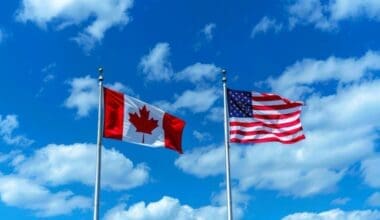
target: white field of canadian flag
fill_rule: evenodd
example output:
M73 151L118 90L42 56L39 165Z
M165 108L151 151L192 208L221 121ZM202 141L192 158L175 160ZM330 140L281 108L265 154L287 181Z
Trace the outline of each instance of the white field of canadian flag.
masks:
M107 138L111 138L143 145L151 147L165 147L176 151L182 154L182 135L185 124L183 120L171 115L156 107L148 104L142 101L119 92L104 87L104 125L103 136Z

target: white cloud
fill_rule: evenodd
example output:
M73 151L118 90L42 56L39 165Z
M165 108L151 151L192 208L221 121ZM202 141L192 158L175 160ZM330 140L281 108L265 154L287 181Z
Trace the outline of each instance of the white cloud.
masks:
M336 20L340 20L359 17L365 17L379 21L380 21L380 2L376 0L336 0L332 1L330 0L330 2L329 6L332 16L331 14L332 19Z
M167 81L171 78L173 74L173 70L171 64L169 60L170 52L170 45L167 43L157 43L153 49L147 55L143 56L141 60L139 65L142 70L143 74L145 75L148 80L154 80L158 81L161 80Z
M52 63L51 63L42 68L41 72L42 71L44 73L49 73L53 71L57 66L58 65L54 62Z
M305 25L312 24L317 28L323 30L333 30L336 26L335 22L331 21L327 16L328 8L319 1L321 0L310 0L306 1L302 0L296 0L293 4L289 6L288 11L290 16L289 21L289 25L291 29L295 26L299 24Z
M209 114L206 117L208 120L216 122L222 122L224 117L224 108L222 107L214 107L209 110Z
M313 84L333 80L344 83L348 83L359 80L365 76L380 70L380 53L371 51L368 51L366 54L358 58L354 57L348 58L338 58L333 56L325 60L305 59L297 62L293 65L287 68L281 75L281 76L275 79L269 79L268 81L273 90L285 96L296 99L302 96L302 94L313 92L312 86Z
M170 80L187 81L197 85L199 87L201 87L207 83L207 82L214 81L221 69L213 64L207 64L198 62L193 64L186 67L182 70L176 73L174 71L170 59L170 44L162 42L156 44L154 48L147 54L142 57L139 64L139 67L147 80L154 81L168 81Z
M334 210L324 211L326 212L316 213L306 212L291 214L281 219L284 220L342 220L346 219L353 220L376 220L380 219L380 212L376 210L361 210L347 211L343 211L339 209L332 209Z
M380 160L380 156L378 155L363 161L361 165L362 173L363 173L365 182L371 187L380 188L380 178L379 174Z
M98 98L99 94L98 83L97 79L91 78L88 74L88 76L75 78L67 82L70 86L70 94L68 98L64 101L64 106L70 109L77 109L77 117L84 117L89 115L90 111L97 108L98 104ZM106 86L115 90L129 94L134 95L133 91L119 82L112 84L106 84Z
M376 192L374 193L367 199L367 203L371 206L378 207L380 207L380 192Z
M216 27L216 24L214 23L210 23L206 25L205 26L202 30L202 32L205 36L208 41L211 41L213 39L214 35L214 31Z
M299 24L304 25L314 25L318 29L322 30L327 31L335 30L338 26L340 21L351 19L362 18L367 18L371 20L380 21L380 2L376 0L331 0L327 1L315 0L310 0L306 1L302 0L297 0L288 7L289 19L289 23L290 29Z
M376 0L292 0L286 7L286 11L288 15L287 30L291 30L298 26L303 25L301 26L311 25L320 30L330 32L339 30L339 24L343 21L359 19L366 19L378 22L380 21L380 2ZM274 19L268 18L266 15L254 28L251 33L251 37L255 37L259 33L264 33L270 30L277 32L285 29L283 24Z
M333 191L348 169L354 164L364 160L362 167L366 182L372 186L376 187L380 185L377 169L380 166L376 158L366 160L373 155L379 135L377 130L380 126L380 99L378 95L380 91L380 80L371 76L372 80L366 80L367 73L375 67L372 53L368 53L362 59L349 61L341 60L341 66L334 71L326 71L321 68L307 72L309 65L303 65L305 72L299 67L296 77L292 78L294 82L289 84L282 80L289 76L289 69L277 79L272 79L272 82L280 82L278 88L292 91L295 87L299 86L299 82L305 82L312 91L322 81L336 80L340 82L351 82L338 85L336 89L331 90L331 95L312 94L306 101L302 117L302 121L306 136L305 140L290 147L286 147L273 143L263 144L255 146L247 146L231 145L231 156L232 178L238 181L238 185L243 191L250 188L269 189L278 191L285 195L292 195L303 197ZM224 147L213 147L199 148L178 158L175 163L182 170L200 177L220 175L224 175ZM344 69L346 74L337 74ZM241 167L250 167L250 169L241 169ZM281 88L282 82L287 85ZM314 73L322 76L314 77Z
M38 182L54 186L78 182L88 185L94 185L95 166L96 156L95 145L91 144L82 144L78 143L71 145L56 145L52 144L38 150L30 157L19 163L15 166L15 170L19 175L30 178ZM106 188L116 190L121 190L128 189L139 186L147 182L149 177L149 168L142 164L134 165L130 160L120 153L113 149L109 149L103 148L102 161L102 185Z
M126 205L124 204L117 206L107 212L105 216L105 220L119 220L123 219L138 220L169 220L167 219L176 220L197 220L220 219L226 219L226 208L223 206L205 206L198 208L193 208L187 205L181 205L179 200L168 196L164 196L163 198L156 202L152 202L146 205L145 202L140 202L133 205L126 209ZM237 219L241 218L241 211L235 214Z
M219 175L224 173L224 160L225 162L224 147L207 146L209 147L197 148L195 150L182 155L175 161L175 165L184 171L190 173L199 177L214 176ZM234 156L235 151L231 152ZM195 163L198 166L194 166Z
M98 87L96 78L92 78L88 76L80 78L75 78L69 81L70 87L71 85L70 91L70 95L65 101L64 105L68 108L72 108L77 109L77 116L80 117L88 116L89 112L97 107L98 103Z
M26 136L19 135L13 136L13 131L19 127L19 123L16 115L8 115L3 118L2 114L1 116L0 114L0 135L4 142L11 145L28 146L30 146L34 141L25 137Z
M90 49L94 43L101 41L106 31L112 27L117 26L125 26L130 20L127 11L133 7L133 0L95 0L91 1L85 0L23 0L21 8L17 11L17 20L24 22L30 21L45 29L48 24L57 24L57 29L62 29L69 26L75 25L80 27L84 26L83 23L89 23L74 39L80 44Z
M347 197L342 197L344 198L337 198L331 201L331 204L334 205L343 205L347 204L350 200L351 202L351 199Z
M204 112L211 108L215 102L219 97L217 92L215 88L211 88L207 89L189 90L188 90L182 93L180 96L176 97L176 101L172 104L170 109L176 110L183 109L187 109L195 113Z
M52 63L44 67L41 71L46 74L44 78L43 77L43 82L46 83L55 79L55 76L54 71L57 65L56 63Z
M44 83L46 83L55 79L55 75L51 74L49 74L45 76L43 80Z
M246 208L250 199L250 198L249 194L239 191L239 189L233 186L231 188L231 192L232 202L233 212L241 213L242 215L243 211L243 208ZM221 206L227 203L226 192L225 188L218 193L213 195L212 198L212 204L216 204Z
M16 158L20 155L21 155L21 151L19 150L12 150L11 152L4 154L5 153L0 153L0 163L6 163L10 162Z
M274 19L269 18L266 16L265 16L256 24L251 33L251 38L254 38L257 34L261 33L265 33L272 30L277 33L278 32L282 30L283 26L283 25L279 23Z
M323 165L319 166L318 165L312 166L305 161L309 158L296 158L304 152L296 149L285 149L281 146L264 146L243 148L233 145L231 148L231 167L232 179L239 180L239 189L243 191L251 187L262 189L268 189L277 190L286 195L293 195L303 197L330 191L343 175L343 171L338 172ZM185 154L176 160L175 164L184 171L195 175L199 177L214 176L224 174L224 162L225 158L224 151L224 147L212 148L201 148L193 152ZM250 169L241 169L241 167L250 167ZM198 164L194 167L192 164ZM314 161L311 163L318 163Z
M196 63L194 64L189 66L177 73L176 72L175 78L178 80L184 80L189 81L195 84L200 83L207 81L214 81L217 76L220 72L220 68L216 66L213 64L208 64Z
M35 211L38 216L45 217L68 214L77 209L87 209L91 208L91 199L81 196L75 196L71 191L61 191L54 193L49 191L48 189L29 180L18 176L12 175L7 176L3 175L0 175L0 198L4 203L8 205Z
M202 142L205 141L211 140L212 138L211 134L207 132L202 132L195 130L193 131L193 135L197 140Z

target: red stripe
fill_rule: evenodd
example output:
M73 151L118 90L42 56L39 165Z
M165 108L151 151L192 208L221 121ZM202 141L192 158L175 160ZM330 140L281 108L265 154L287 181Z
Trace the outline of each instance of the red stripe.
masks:
M303 128L301 127L291 130L287 131L284 131L280 133L274 133L267 131L263 130L253 131L248 131L236 130L232 130L231 129L230 134L236 134L249 136L247 135L257 135L268 134L272 134L278 137L282 137L291 135L303 130Z
M285 144L292 144L304 139L305 139L305 136L303 135L301 135L291 140L286 141L280 140L280 138L273 137L269 138L255 139L246 140L242 140L237 138L232 138L231 137L230 142L235 143L243 143L247 144L252 143L256 143L273 142L279 142Z
M278 105L272 105L268 106L258 105L253 105L253 110L281 110L288 109L301 106L303 105L299 103L286 103L288 104Z
M292 117L296 115L302 114L301 113L301 111L297 111L292 113L287 114L283 114L277 115L269 114L265 115L259 114L254 114L254 118L263 119L273 120L278 119L284 119Z
M254 95L252 97L253 100L256 101L269 101L282 100L289 103L291 103L294 101L291 101L285 98L275 94L260 93L260 96Z
M165 147L176 151L180 153L181 154L183 153L182 148L182 135L185 124L186 123L182 120L174 116L167 113L165 113L163 119L163 126L165 143Z
M297 120L289 122L278 124L266 124L262 122L248 122L234 121L230 121L230 126L236 126L247 127L264 126L270 128L284 128L296 125L301 123L300 119L297 119Z
M117 92L107 88L103 88L104 94L104 125L103 136L107 138L112 138L122 140L123 132L124 110L124 94Z

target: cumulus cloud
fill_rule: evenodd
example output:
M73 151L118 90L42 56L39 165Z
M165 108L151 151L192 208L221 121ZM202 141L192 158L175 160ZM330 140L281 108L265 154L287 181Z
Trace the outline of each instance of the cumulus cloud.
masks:
M7 163L11 162L16 158L17 158L21 155L22 155L20 150L13 150L8 153L0 153L0 163Z
M143 74L145 75L148 80L157 81L162 80L167 81L171 78L173 74L173 70L171 64L169 60L170 52L170 45L167 43L160 42L162 43L157 43L155 46L147 55L143 56L141 60L139 65L141 69Z
M115 207L108 211L105 216L105 220L119 220L123 219L140 220L165 220L169 219L176 220L196 220L219 219L226 219L226 208L223 206L206 206L198 208L193 208L188 205L182 205L179 200L168 196L164 196L163 198L158 201L147 204L144 202L140 202L135 204L131 206L127 209L126 205L122 204ZM236 213L236 218L239 219L241 218L241 212Z
M175 101L171 102L164 100L156 101L155 104L161 108L172 112L185 109L195 113L204 112L210 109L219 97L218 91L208 83L214 81L221 69L213 64L196 63L188 66L179 72L174 74L169 58L170 52L170 47L168 43L159 43L151 50L149 54L142 57L139 65L147 80L166 81L172 80L181 81L185 81L193 83L196 87L195 89L185 90L181 95L175 95Z
M297 99L304 94L307 93L313 92L312 84L334 80L338 82L347 83L353 82L378 71L380 71L380 52L369 51L361 57L339 58L333 56L326 59L327 60L304 59L295 63L289 67L277 78L270 78L268 81L274 91L290 98Z
M306 1L302 0L296 0L293 4L289 6L288 11L290 17L289 22L290 29L297 25L301 24L305 25L312 24L317 28L323 30L331 30L335 28L336 24L327 17L326 13L328 13L328 8L322 4L320 0L310 0Z
M202 142L205 141L211 140L212 138L211 134L207 132L202 132L195 130L193 131L193 135L197 140Z
M362 161L361 165L361 169L364 177L365 182L370 186L376 188L380 188L380 181L379 170L378 170L380 166L380 156L378 155L371 158L365 159L367 160Z
M210 24L206 24L204 28L203 27L202 32L208 41L211 41L212 40L214 36L214 32L216 27L216 24L214 23L208 23Z
M322 167L308 168L298 167L306 164L290 164L290 161L295 159L295 154L300 153L292 151L287 153L283 147L268 146L264 146L257 148L243 148L236 146L231 146L231 167L232 179L238 180L238 186L239 190L244 191L251 187L263 189L269 189L281 191L283 194L304 197L331 190L332 186L342 177L343 172L338 172ZM184 171L195 175L199 177L222 175L224 174L224 162L225 158L223 146L215 148L213 147L201 148L191 153L187 153L176 160L175 164ZM250 167L250 169L241 169L241 167ZM197 166L190 165L197 164Z
M277 33L278 32L282 30L283 26L283 25L279 23L274 19L265 16L256 24L251 33L251 38L254 38L257 34L261 33L265 33L269 31L273 31Z
M79 182L88 185L92 185L94 181L96 153L94 144L84 144L79 143L71 145L58 145L52 144L38 150L30 157L26 158L15 166L15 170L18 175L32 179L36 182L54 186L63 185ZM106 188L116 190L124 190L139 186L147 182L149 177L149 168L143 164L134 165L130 160L116 150L103 148L102 161L102 185Z
M187 90L180 95L176 97L174 103L170 103L166 101L160 101L156 103L164 109L172 111L176 111L185 109L192 112L197 113L204 112L210 109L219 97L217 90L214 88L207 89Z
M170 59L170 45L165 42L161 42L156 44L154 48L147 54L142 57L139 64L139 67L147 80L152 81L167 81L172 80L183 81L187 81L197 85L200 83L203 85L208 82L214 81L217 75L221 69L213 64L207 64L198 62L193 64L186 67L182 70L175 73L172 67Z
M338 30L340 22L348 20L362 19L366 19L378 22L380 21L380 2L375 0L370 0L366 1L362 0L307 0L296 0L288 2L291 2L285 6L288 17L288 21L282 23L270 18L266 16L255 26L251 33L251 37L255 37L259 33L264 33L270 30L277 32L283 30L291 30L298 26L305 26L310 25L315 27L316 29L329 32Z
M209 111L208 115L206 116L206 120L207 119L214 122L222 122L224 117L224 108L222 107L212 107Z
M291 214L281 219L284 220L341 220L345 219L354 220L364 220L362 219L371 220L376 220L380 218L380 212L377 210L363 210L345 211L338 209L335 209L331 210L319 213L306 212Z
M175 78L178 80L184 80L189 81L195 84L200 83L207 81L214 81L217 76L220 72L221 69L213 64L208 64L196 63L194 64L189 66L177 73L176 72Z
M367 203L371 206L376 207L380 207L380 192L376 192L374 193L367 199Z
M379 21L380 21L380 2L375 0L370 0L366 1L360 0L333 0L335 1L330 0L329 5L330 10L332 15L331 14L332 19L336 20L340 20L359 17L365 17Z
M0 199L7 205L31 210L36 212L37 215L43 217L55 216L64 214L68 214L75 210L79 209L79 210L91 208L92 202L90 198L75 195L70 191L61 191L54 193L50 191L46 188L28 179L14 175L4 175L0 174Z
M175 161L175 165L184 171L190 173L199 177L214 176L224 173L224 169L225 169L223 165L225 160L224 150L223 146L219 147L211 146L206 147L198 148L197 149L185 154L181 156ZM231 154L231 158L235 156L235 150L232 150ZM197 164L197 166L193 166L193 164ZM230 166L234 168L234 165ZM230 160L233 161L235 160Z
M301 0L297 0L288 7L290 29L299 24L304 25L314 25L318 29L326 31L330 31L336 29L340 21L347 20L347 19L366 18L371 20L380 21L380 2L372 0L368 1L356 0L328 0L330 1L313 0L305 1Z
M83 117L88 115L91 109L95 109L98 104L98 91L97 80L88 76L79 78L75 78L69 81L70 89L70 95L65 101L64 105L68 108L73 108L77 109L77 117Z
M380 182L377 173L379 165L377 157L370 159L375 153L376 142L379 136L378 131L380 124L380 100L378 96L380 92L380 80L374 76L368 77L377 66L373 61L374 53L368 53L362 59L356 59L340 60L341 65L333 71L323 69L312 71L308 70L310 65L300 65L305 69L299 68L298 74L291 83L285 83L285 78L289 77L289 69L276 79L272 79L273 85L279 91L293 91L294 87L299 86L300 82L305 82L311 91L322 81L329 81L334 80L348 83L340 84L328 94L323 94L314 93L307 98L302 117L302 121L306 136L305 140L290 147L286 147L273 143L264 144L249 147L245 146L231 145L231 152L232 179L237 180L238 185L241 190L246 190L250 188L269 189L278 191L285 195L292 195L302 197L331 192L336 188L338 183L346 173L350 166L362 161L362 170L366 181L370 186L378 187ZM193 151L183 155L175 161L176 166L186 172L200 177L220 175L224 175L224 149L222 145L202 148L197 148ZM327 61L320 61L324 67ZM241 167L250 167L250 169L241 169ZM287 85L282 88L282 82ZM339 73L344 70L344 74Z
M19 123L17 117L17 115L6 115L4 118L1 114L0 117L0 135L4 142L11 145L28 146L30 146L34 141L22 135L13 135L13 131L19 127Z
M351 199L347 197L342 197L344 198L337 198L332 201L331 202L332 205L344 205L348 203L350 200L351 202Z
M23 22L27 22L29 21L35 23L42 28L46 28L49 24L56 25L56 29L62 29L66 27L75 25L81 27L85 26L83 30L73 39L87 49L91 49L95 43L100 42L104 36L105 32L112 27L117 26L123 27L130 21L130 17L128 15L128 10L132 8L134 0L97 0L93 1L83 0L78 0L74 1L70 0L23 0L21 6L18 10L17 15L17 20ZM89 22L87 26L82 24Z
M73 109L77 109L77 118L88 116L91 110L96 109L98 105L98 98L99 94L98 83L97 79L91 77L88 75L84 77L80 77L72 79L67 82L70 87L69 91L70 93L69 97L65 100L64 105L66 108ZM129 88L119 82L115 82L114 84L106 84L107 87L132 95L134 95L133 91Z

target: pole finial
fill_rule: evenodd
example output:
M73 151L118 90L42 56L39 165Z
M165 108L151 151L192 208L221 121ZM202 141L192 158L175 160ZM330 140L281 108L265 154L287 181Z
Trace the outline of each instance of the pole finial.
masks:
M98 70L99 75L98 79L99 81L103 81L103 73L104 69L101 67L99 67Z
M226 82L227 80L226 75L227 71L225 69L221 69L222 77L222 82Z

